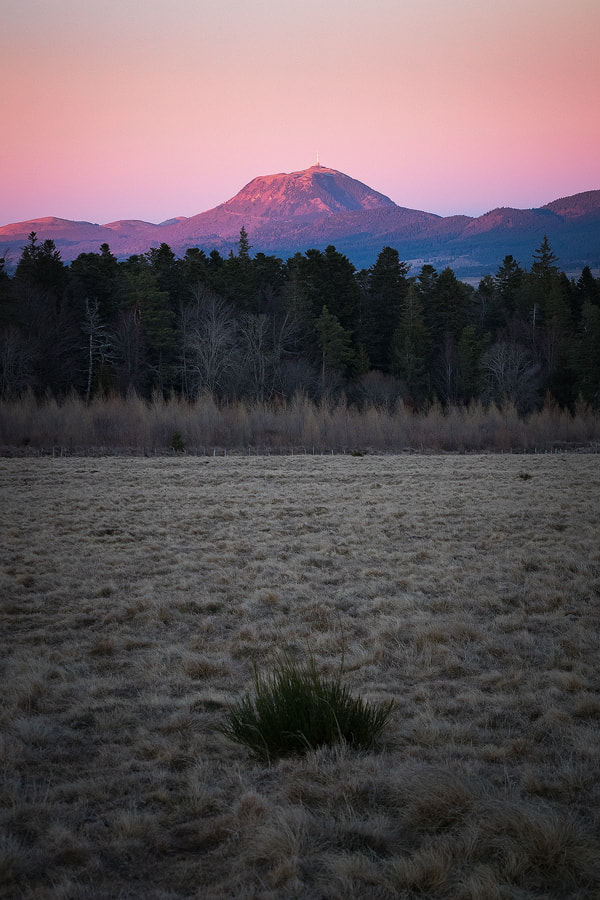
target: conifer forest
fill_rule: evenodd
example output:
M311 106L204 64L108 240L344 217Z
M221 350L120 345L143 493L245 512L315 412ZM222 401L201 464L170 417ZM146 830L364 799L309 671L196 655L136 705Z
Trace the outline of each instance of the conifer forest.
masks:
M523 418L551 405L568 414L583 409L596 413L600 404L600 281L586 265L578 277L564 273L547 237L528 262L508 255L476 286L460 281L449 266L440 271L425 263L415 271L389 246L383 248L371 268L359 270L333 246L309 250L285 260L252 251L246 231L242 226L237 247L227 256L193 247L178 259L167 243L119 261L105 243L97 253L83 253L66 266L52 240L39 241L32 231L12 276L0 260L0 400L10 404L25 396L60 404L76 396L81 403L134 396L147 402L158 397L192 403L208 396L219 407L234 403L286 404L299 395L316 404L341 402L356 410L404 408L419 414L435 405L445 410L480 404L484 408L508 404Z

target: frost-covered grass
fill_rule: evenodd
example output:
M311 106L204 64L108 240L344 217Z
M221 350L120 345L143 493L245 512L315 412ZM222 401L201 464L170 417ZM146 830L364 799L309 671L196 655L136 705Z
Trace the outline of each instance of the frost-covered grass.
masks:
M600 465L598 455L339 457L0 459L1 546L0 885L10 898L270 898L596 898L600 889L600 674ZM354 697L394 706L379 745L360 751L345 743L278 760L258 761L222 733L229 707L253 688L253 671L269 673L283 652L300 664L313 659L320 677L335 680L343 659L343 682Z

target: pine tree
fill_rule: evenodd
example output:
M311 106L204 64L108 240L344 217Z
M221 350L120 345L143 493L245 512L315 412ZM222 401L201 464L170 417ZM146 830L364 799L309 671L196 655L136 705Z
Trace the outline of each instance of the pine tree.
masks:
M432 303L429 313L432 334L439 344L448 333L458 342L462 331L469 322L469 313L471 289L464 283L459 281L451 268L446 267L437 279L432 294Z
M558 275L558 259L552 250L547 235L544 235L542 243L538 249L534 252L533 257L534 261L531 268L532 274L549 285L553 279Z
M401 320L403 303L408 290L407 275L410 267L405 263L400 261L398 251L390 247L384 247L368 273L367 290L367 307L365 343L371 366L386 373L391 371L393 364L392 340Z
M594 304L589 300L585 300L583 307L580 322L576 337L573 343L571 364L577 378L576 388L585 401L600 405L600 306Z
M429 381L427 365L431 347L430 335L425 323L421 294L416 284L411 283L403 300L399 324L394 333L391 344L392 368L393 374L406 384L412 400L418 403L425 399L429 391Z
M508 318L516 309L518 295L522 285L524 272L519 264L512 255L507 255L498 269L494 277L494 282L495 288L499 295L500 301L505 314L505 318Z
M348 365L356 358L351 346L350 336L341 324L336 316L329 312L328 307L324 305L319 318L315 324L315 330L317 342L321 358L321 383L323 390L325 385L325 378L327 369L331 369L341 374L345 373Z
M241 226L238 244L238 251L237 258L241 261L246 262L250 260L250 254L251 246L249 243L248 235L244 225Z

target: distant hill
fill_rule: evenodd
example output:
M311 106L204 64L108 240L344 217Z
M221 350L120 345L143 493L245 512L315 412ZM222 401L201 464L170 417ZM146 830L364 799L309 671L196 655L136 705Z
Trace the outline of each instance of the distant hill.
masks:
M600 190L589 191L549 202L539 209L497 208L477 218L461 215L446 217L398 206L389 198L341 172L318 165L301 171L256 177L227 202L192 217L176 217L159 224L135 220L123 220L102 225L47 217L0 227L0 254L6 256L8 267L15 267L29 232L36 231L39 241L51 237L66 262L83 252L97 252L105 242L120 259L166 243L180 256L191 246L226 253L235 248L242 225L247 230L253 253L262 252L285 258L313 247L320 249L332 244L361 268L373 264L383 246L393 246L414 268L428 262L439 268L450 265L460 277L478 277L496 270L506 254L512 254L526 267L546 234L564 272L578 272L587 264L595 271L600 265Z

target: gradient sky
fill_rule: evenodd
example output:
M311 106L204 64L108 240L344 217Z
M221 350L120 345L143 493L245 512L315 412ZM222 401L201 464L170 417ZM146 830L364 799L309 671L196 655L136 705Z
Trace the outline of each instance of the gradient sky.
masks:
M497 206L533 207L576 192L600 188L600 0L226 0L2 0L0 27L0 225L49 215L102 223L130 217L156 222L178 215L192 216L232 197L255 176L303 169L317 161L361 180L403 206L437 213L478 215Z

